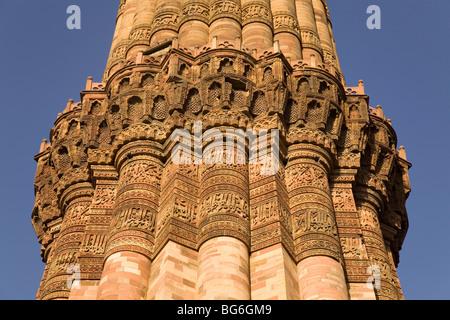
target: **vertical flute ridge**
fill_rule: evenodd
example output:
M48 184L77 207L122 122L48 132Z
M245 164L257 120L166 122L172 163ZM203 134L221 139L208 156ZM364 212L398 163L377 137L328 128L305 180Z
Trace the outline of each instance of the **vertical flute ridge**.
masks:
M409 225L405 203L411 190L405 148L397 146L397 135L382 106L371 108L363 79L352 87L347 87L339 62L327 3L323 0L120 0L119 9L103 79L88 77L78 102L71 99L63 105L48 138L40 141L34 185L35 195L31 221L41 247L41 257L46 265L36 299L103 300L199 300L216 299L291 300L404 299L397 271L401 250Z

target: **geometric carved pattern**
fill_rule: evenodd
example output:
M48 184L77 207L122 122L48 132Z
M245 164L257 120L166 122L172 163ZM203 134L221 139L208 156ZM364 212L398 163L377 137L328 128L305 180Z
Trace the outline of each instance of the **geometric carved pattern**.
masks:
M313 101L308 104L308 106L306 115L306 119L305 119L307 123L316 123L321 122L322 118L322 112L320 103L316 102L318 101Z
M248 212L248 203L243 197L237 196L232 193L217 193L210 196L203 202L201 210L200 217L201 218L205 217L211 214L225 213L230 214L234 214L241 217L245 219L249 219Z
M186 104L186 110L188 110L192 112L193 113L197 113L201 111L202 105L200 95L197 89L191 89L189 92L188 99L187 97Z
M146 230L150 232L154 232L155 226L155 215L148 209L137 207L129 207L131 208L122 209L115 217L112 223L112 230L118 230L122 229L126 227L131 228L138 228Z
M297 214L294 218L294 235L299 233L303 234L309 232L319 232L329 234L333 236L337 236L337 230L334 222L332 216L328 212L310 209Z
M300 117L299 111L297 103L293 99L289 99L287 105L286 104L285 117L286 121L288 124L295 123Z
M153 114L155 119L164 119L168 114L168 106L164 97L162 96L158 96L154 101L154 105Z
M143 113L143 109L142 100L138 97L132 97L128 102L128 117L132 120L137 120L142 117Z
M267 109L267 101L263 92L259 91L254 94L253 102L252 100L251 110L252 114L257 115L259 115L265 113Z
M97 298L244 299L252 298L327 299L374 297L378 299L399 299L403 298L396 272L400 250L408 225L405 203L411 189L408 176L409 163L402 148L397 152L397 136L380 108L369 108L363 86L346 88L335 51L326 38L332 38L326 1L250 1L222 0L182 2L166 1L163 6L148 5L152 1L121 1L116 32L102 83L88 81L80 103L69 103L56 120L48 141L43 141L38 155L35 182L36 198L32 213L32 223L41 244L41 255L47 265L38 294L38 299ZM177 128L191 136L198 128L197 121L202 123L202 133L211 128L222 134L231 129L246 132L271 130L270 150L278 156L277 170L267 170L270 164L258 162L265 155L253 145L246 138L232 158L217 146L218 136L198 135L192 140L203 153L194 163L176 164L171 154L178 142L170 139ZM67 287L68 267L81 266L82 289L72 291ZM368 267L380 267L381 289L367 289ZM221 164L203 162L207 159L224 160ZM241 163L225 163L234 159Z
M222 89L220 84L216 82L214 82L210 87L208 91L208 100L211 106L217 106L220 104L221 100L222 93Z

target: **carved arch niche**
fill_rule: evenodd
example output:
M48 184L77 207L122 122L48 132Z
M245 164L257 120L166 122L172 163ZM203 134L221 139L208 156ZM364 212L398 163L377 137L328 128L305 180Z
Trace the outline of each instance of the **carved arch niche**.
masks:
M79 131L79 122L75 119L73 119L69 121L67 125L67 130L66 134L69 136L70 136L74 134Z
M164 95L158 95L153 99L153 103L152 114L153 118L159 120L164 120L168 115L169 111L168 104Z
M326 126L326 131L331 134L335 136L336 136L336 140L340 132L341 118L341 114L339 110L335 107L331 105L328 115Z
M305 95L311 92L311 87L309 81L306 77L302 77L298 79L296 87L296 93L299 95Z
M100 145L100 146L105 145L109 145L111 142L111 131L106 120L104 120L99 124L98 131L98 138L97 140Z
M285 121L287 124L291 124L295 123L299 120L301 119L300 108L296 100L292 98L291 98L287 101L284 112L284 117Z
M239 80L231 78L226 78L225 81L227 85L227 91L230 90L230 102L232 106L233 107L237 108L248 107L249 103L249 98L250 94L248 89L247 88L247 84Z
M326 81L322 80L318 82L320 83L319 84L318 93L327 97L330 97L331 91L332 90L330 86Z
M250 108L250 113L251 111L252 115L257 116L266 113L268 110L268 104L266 96L264 92L262 91L256 91L253 95L253 97Z
M108 117L111 128L111 130L118 130L122 128L122 121L124 117L123 118L122 110L119 104L113 103L108 109Z
M144 106L143 102L141 98L137 96L131 96L127 101L127 118L131 120L132 121L136 121L140 119L144 114Z
M264 69L262 77L262 84L267 84L274 80L274 73L272 67L269 66L265 68Z
M216 81L214 81L209 85L207 93L208 100L208 104L213 107L219 107L221 104L223 100L223 95L222 84Z
M142 88L148 87L153 85L155 81L155 79L153 75L149 73L146 73L141 77L140 86Z
M130 78L126 77L128 78L124 78L119 82L118 89L119 87L119 92L121 92L129 90L131 87L130 82Z
M323 120L323 109L324 111L323 103L315 99L308 102L306 111L305 118L306 123L316 125L320 124Z
M196 88L192 88L188 91L184 106L184 110L187 111L191 112L194 114L198 114L202 109L202 101L200 93L198 89Z
M200 68L200 78L204 78L210 74L210 63L206 62L202 64Z
M90 108L88 114L95 116L101 115L102 113L102 102L98 100L93 100L90 106Z
M70 169L72 165L68 147L64 145L62 145L57 148L53 154L53 158L56 170L59 178L68 170Z
M178 71L178 75L184 78L187 78L189 76L190 72L190 67L187 63L183 62L180 62L179 68Z
M225 58L220 61L218 71L220 73L233 73L234 71L234 63L232 59L228 58Z

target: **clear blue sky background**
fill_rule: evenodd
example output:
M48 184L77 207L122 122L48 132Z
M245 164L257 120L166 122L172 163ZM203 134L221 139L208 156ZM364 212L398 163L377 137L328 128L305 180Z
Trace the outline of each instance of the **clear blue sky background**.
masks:
M401 260L398 271L406 299L450 299L449 217L449 173L447 161L450 157L449 146L449 106L450 0L328 0L341 64L348 86L357 86L358 80L363 79L373 107L381 104L387 117L391 119L398 135L400 145L405 145L408 158L413 164L410 175L413 190L407 204L410 226L401 254ZM0 163L1 170L0 183L0 299L34 299L44 268L40 255L40 248L30 222L34 200L33 183L36 165L33 159L43 138L47 138L57 114L63 110L69 97L77 101L89 75L97 82L101 81L113 34L119 0L3 0L0 15ZM366 28L367 7L373 4L380 5L382 13L382 30L370 30ZM66 29L67 7L73 4L80 6L82 13L82 30L70 30Z

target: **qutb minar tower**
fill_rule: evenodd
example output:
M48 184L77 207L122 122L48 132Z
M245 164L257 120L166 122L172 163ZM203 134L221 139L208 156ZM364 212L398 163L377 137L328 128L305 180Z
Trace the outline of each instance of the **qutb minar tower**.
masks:
M396 269L402 244L409 226L405 204L410 192L408 173L410 166L403 147L397 147L396 133L380 106L371 108L362 81L348 88L340 67L326 0L121 0L119 7L115 31L103 78L95 82L89 76L79 102L70 101L57 117L48 140L44 140L36 157L35 202L31 218L46 266L36 299L190 299L256 299L404 299ZM265 161L264 154L271 154L270 161Z

